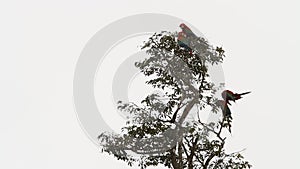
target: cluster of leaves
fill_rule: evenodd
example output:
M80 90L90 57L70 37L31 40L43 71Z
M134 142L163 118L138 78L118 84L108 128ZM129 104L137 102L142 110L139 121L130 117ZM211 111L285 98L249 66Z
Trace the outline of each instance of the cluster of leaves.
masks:
M136 161L142 169L148 166L156 166L161 164L169 168L179 169L188 168L201 168L205 169L210 168L250 168L251 166L243 157L239 152L226 155L224 147L226 137L221 136L223 129L231 127L231 121L223 117L219 123L214 123L206 124L198 120L191 123L185 123L185 119L194 106L198 106L200 111L207 106L211 107L214 113L220 111L218 107L215 103L216 98L214 96L218 88L213 83L209 81L208 66L222 63L224 56L224 51L221 47L214 48L202 37L193 39L190 44L193 52L188 51L180 47L177 42L176 37L177 33L166 32L156 33L141 47L147 52L150 57L134 65L146 76L152 77L146 83L165 92L163 95L153 93L141 101L142 106L132 103L125 103L119 102L119 109L130 113L132 117L122 129L122 134L102 133L99 138L103 151L113 154L118 160L122 160L131 165ZM136 158L136 154L140 154L139 158Z

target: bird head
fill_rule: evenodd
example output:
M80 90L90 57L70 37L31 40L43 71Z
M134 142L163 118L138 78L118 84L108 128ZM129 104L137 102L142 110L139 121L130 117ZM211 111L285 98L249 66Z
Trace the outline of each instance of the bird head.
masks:
M183 23L182 23L178 26L182 29L187 28L187 26Z
M229 96L227 95L234 95L234 93L232 91L228 90L224 90L221 95L222 95L223 99L225 99Z

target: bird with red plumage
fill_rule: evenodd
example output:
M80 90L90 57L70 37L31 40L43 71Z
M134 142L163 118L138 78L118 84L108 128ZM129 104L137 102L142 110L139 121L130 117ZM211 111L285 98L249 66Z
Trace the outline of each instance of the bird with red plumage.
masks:
M252 92L246 92L242 93L238 94L240 93L235 93L229 90L224 90L222 93L222 98L229 104L230 104L229 101L231 101L235 102L237 100L241 99L243 95L245 95L250 93Z
M187 38L186 39L187 35L183 32L179 32L178 34L177 41L179 46L182 47L188 51L192 51L192 50L189 46L189 42Z
M197 37L188 26L183 23L182 23L178 26L182 29L182 33L183 31L188 37L197 38Z

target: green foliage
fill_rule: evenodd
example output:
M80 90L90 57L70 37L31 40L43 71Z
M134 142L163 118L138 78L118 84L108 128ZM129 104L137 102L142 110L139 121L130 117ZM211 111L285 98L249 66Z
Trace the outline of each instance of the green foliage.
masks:
M123 160L130 166L136 161L142 169L148 166L156 166L161 164L169 168L179 169L186 168L201 168L206 169L210 168L214 169L223 168L250 168L251 166L239 152L227 154L224 148L226 137L222 136L224 129L230 130L231 126L231 119L225 117L220 119L219 123L213 123L205 124L199 119L189 123L185 121L191 109L195 106L199 107L199 114L203 108L210 107L213 113L217 113L221 110L215 103L217 99L214 96L219 87L209 81L208 66L222 63L225 51L220 47L213 48L204 38L196 38L191 40L190 46L193 50L193 52L188 51L180 47L177 43L176 38L177 33L162 32L155 34L148 39L142 47L150 57L135 64L145 76L152 78L146 83L165 92L163 96L156 93L149 95L141 102L142 106L139 106L134 103L125 103L119 102L118 109L129 113L133 116L128 120L126 126L122 128L122 134L103 133L99 136L99 140L102 146L102 150L113 155L119 160ZM138 153L140 158L135 158Z

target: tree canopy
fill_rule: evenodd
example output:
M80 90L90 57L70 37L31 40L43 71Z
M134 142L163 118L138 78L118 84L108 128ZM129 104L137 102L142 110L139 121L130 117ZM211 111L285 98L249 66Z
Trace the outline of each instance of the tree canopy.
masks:
M162 32L158 33L154 33L143 45L141 49L146 51L149 57L134 64L146 76L150 78L146 83L164 92L150 94L138 104L130 102L126 104L119 100L118 107L121 111L129 112L132 116L123 128L121 134L107 133L101 133L99 139L103 151L115 156L119 160L125 161L129 165L133 165L136 161L141 169L151 166L155 166L162 164L168 168L181 169L186 168L190 169L197 168L201 169L246 168L252 167L244 158L240 152L230 153L226 152L224 146L226 142L226 134L223 134L226 129L231 132L232 122L232 117L224 115L224 108L218 104L218 99L215 95L217 91L221 89L223 84L215 84L210 80L209 67L214 65L221 64L225 56L225 52L222 47L212 47L204 37L189 37L188 42L189 49L181 47L178 43L178 32ZM210 108L211 113L223 112L223 116L216 122L205 123L200 118L201 111L206 108ZM186 120L189 113L196 108L197 119L190 121Z

